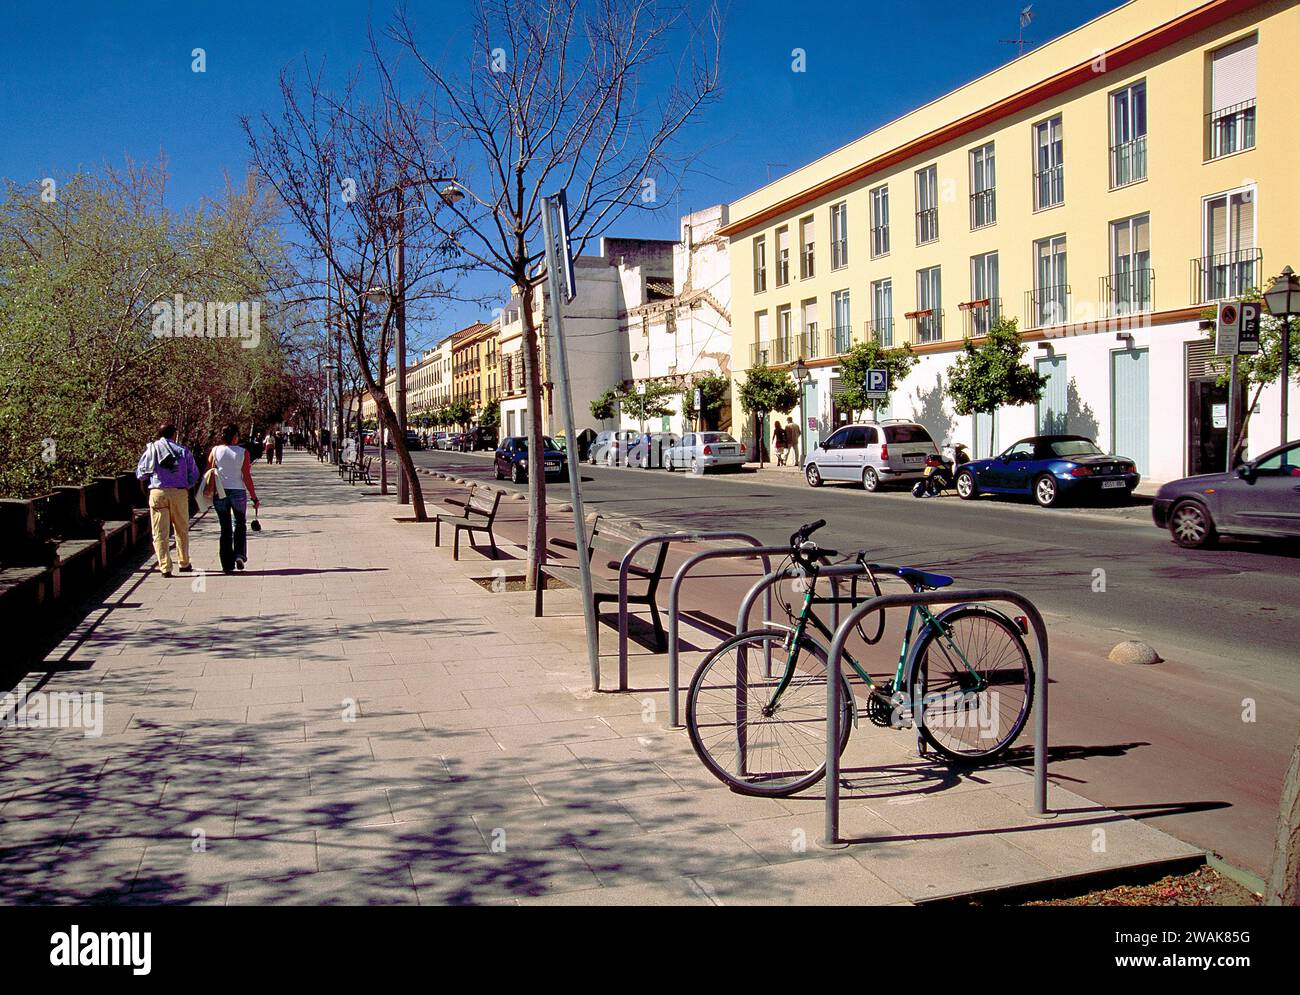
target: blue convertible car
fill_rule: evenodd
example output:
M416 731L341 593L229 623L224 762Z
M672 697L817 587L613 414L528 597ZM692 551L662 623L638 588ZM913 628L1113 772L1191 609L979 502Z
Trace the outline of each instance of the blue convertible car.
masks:
M1076 435L1048 435L1022 439L997 457L968 462L957 468L956 489L962 499L972 499L983 493L1031 494L1042 507L1054 507L1067 497L1113 495L1127 498L1139 484L1140 476L1132 460L1104 453L1090 438Z

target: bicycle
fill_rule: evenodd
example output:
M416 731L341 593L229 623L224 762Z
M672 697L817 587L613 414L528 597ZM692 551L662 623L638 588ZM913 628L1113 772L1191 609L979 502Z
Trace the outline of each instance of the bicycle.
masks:
M715 648L701 663L689 684L686 713L688 731L694 750L711 773L738 793L770 797L787 797L819 782L825 774L826 682L827 650L807 632L810 626L829 641L835 635L813 610L815 605L859 604L857 582L865 579L873 597L881 595L877 575L896 575L916 593L950 586L952 577L902 566L867 562L864 550L845 562L859 562L863 575L853 577L849 597L818 597L815 590L823 561L840 555L834 550L820 549L808 537L826 523L821 519L792 533L789 561L800 568L805 597L798 615L786 604L790 623L740 632ZM1035 674L1024 639L1028 624L986 604L963 603L935 614L925 605L911 606L893 678L879 684L846 649L842 656L866 690L866 716L875 725L900 729L915 726L920 742L955 764L989 762L1004 752L1023 730L1032 706ZM841 672L843 713L838 724L841 755L858 720L857 700L847 677ZM869 637L859 621L856 633L870 646L884 636L884 612L877 612L877 630ZM966 738L973 727L976 741Z

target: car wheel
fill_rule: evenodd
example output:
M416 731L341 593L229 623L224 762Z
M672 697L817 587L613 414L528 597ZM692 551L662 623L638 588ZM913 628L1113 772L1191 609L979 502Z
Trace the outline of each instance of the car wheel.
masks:
M1033 493L1036 501L1041 507L1048 508L1055 506L1059 500L1060 492L1058 484L1052 476L1045 474L1038 477L1034 483Z
M698 459L697 457L692 457L690 463L690 469L693 474L699 475L701 471Z
M605 458L605 465L608 467L613 467L614 465L613 456L612 452L607 452Z
M808 484L813 487L821 487L824 482L815 463L808 463L805 469L805 476Z
M963 471L958 474L956 481L956 489L959 497L965 500L970 500L975 498L978 492L973 474L969 471Z
M674 462L673 457L669 456L664 459L664 467L668 472L672 472L674 469Z
M864 471L862 484L864 489L868 492L876 492L880 486L880 478L878 472L872 467L867 467Z
M1175 543L1185 548L1205 548L1214 544L1218 539L1209 511L1198 502L1188 501L1174 507L1169 522L1169 530Z
M513 463L511 471L510 478L512 482L519 484L524 482L524 475L518 463Z
M497 481L503 480L504 476L501 470L499 463L494 463L495 477Z

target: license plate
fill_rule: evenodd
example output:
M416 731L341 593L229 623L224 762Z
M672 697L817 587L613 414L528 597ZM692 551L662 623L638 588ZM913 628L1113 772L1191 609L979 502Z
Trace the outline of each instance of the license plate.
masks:
M1116 489L1123 488L1126 486L1124 481L1120 480L1114 480L1112 481L1103 481L1101 485L1102 489Z
M903 459L905 464L920 464L924 462L925 458L924 454L904 454Z
M719 453L723 455L730 455L735 454L736 450L734 446L724 446L719 448Z
M557 470L560 468L560 464L557 462L552 463L548 462L545 467L549 470Z

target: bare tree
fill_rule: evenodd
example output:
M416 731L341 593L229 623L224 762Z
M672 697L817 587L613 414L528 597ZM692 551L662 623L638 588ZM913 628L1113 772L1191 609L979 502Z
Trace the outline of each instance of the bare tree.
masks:
M609 230L629 208L653 210L668 203L687 162L673 151L686 123L716 95L720 16L712 5L702 23L693 22L685 9L647 0L480 0L464 69L451 72L425 50L405 9L399 7L388 35L417 65L425 88L417 105L407 102L400 91L397 61L371 45L398 139L391 148L403 171L421 179L417 194L428 203L438 199L438 184L451 175L464 196L446 212L427 211L435 226L454 239L471 266L499 274L518 292L522 322L528 446L539 453L542 432L541 351L534 313L546 277L541 229L544 196L566 189L575 254ZM545 477L529 473L528 585L533 586L546 549ZM412 106L428 106L434 113L413 115Z
M388 116L394 105L386 101L378 110L357 99L353 82L336 97L325 91L319 72L308 71L301 82L285 71L280 80L284 108L278 120L264 114L256 129L247 118L243 123L256 173L276 191L304 238L303 250L309 269L303 281L316 288L315 299L325 306L327 327L339 331L348 342L362 385L375 403L379 417L410 484L415 519L428 519L422 492L397 414L384 389L394 323L403 301L409 313L448 295L444 279L459 271L453 242L455 225L433 225L439 205L432 205L419 217L398 218L388 191L410 179L402 173L403 163L413 158ZM400 280L395 255L400 223L404 226L405 259ZM419 108L403 107L401 115L420 116Z

